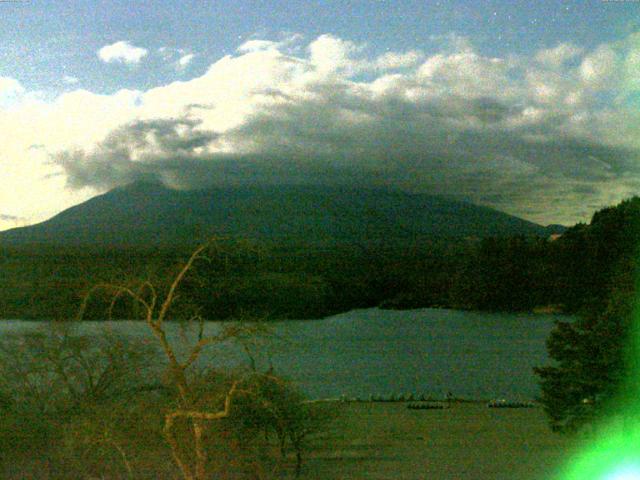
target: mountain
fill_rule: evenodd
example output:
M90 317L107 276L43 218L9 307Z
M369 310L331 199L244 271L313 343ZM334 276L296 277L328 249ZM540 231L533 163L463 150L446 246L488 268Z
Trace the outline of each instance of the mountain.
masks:
M556 226L548 228L489 208L436 196L382 189L315 186L263 186L219 187L193 191L173 190L158 184L138 182L112 190L66 210L46 221L35 225L0 232L0 242L4 244L26 244L35 243L77 245L125 245L189 243L214 235L270 240L312 243L362 241L384 241L425 237L479 237L516 234L546 236L559 230Z

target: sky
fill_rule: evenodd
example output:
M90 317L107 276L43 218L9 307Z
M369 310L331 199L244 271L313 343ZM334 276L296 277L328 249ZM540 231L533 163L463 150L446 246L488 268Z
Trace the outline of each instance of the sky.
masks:
M36 223L97 194L137 180L155 180L175 188L201 188L212 185L315 183L397 188L412 192L441 194L493 207L542 224L587 222L595 210L640 193L640 1L601 0L303 1L248 1L166 0L112 1L17 0L0 3L0 229Z

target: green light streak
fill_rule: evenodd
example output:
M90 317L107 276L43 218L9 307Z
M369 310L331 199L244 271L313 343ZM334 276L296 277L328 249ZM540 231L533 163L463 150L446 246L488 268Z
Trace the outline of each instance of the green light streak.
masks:
M640 297L636 302L626 354L630 375L621 387L617 399L611 403L605 422L595 427L595 439L568 463L558 476L556 480L640 480L640 308ZM635 292L640 292L638 288L639 284L637 280Z
M618 425L612 425L602 430L611 430L587 449L571 462L559 478L563 480L640 480L640 431L635 423L633 431L626 431Z

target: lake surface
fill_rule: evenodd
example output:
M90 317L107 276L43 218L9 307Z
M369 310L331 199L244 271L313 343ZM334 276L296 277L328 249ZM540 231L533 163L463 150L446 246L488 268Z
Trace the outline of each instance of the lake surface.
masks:
M455 396L479 399L505 398L512 399L535 399L540 392L532 368L549 362L544 343L559 315L493 314L434 309L399 311L368 309L352 311L320 320L276 322L270 323L274 335L261 348L257 359L262 368L272 364L276 372L294 381L312 398L347 396L367 398L371 395L425 394L440 397L451 391ZM210 348L200 363L235 368L247 363L245 354L238 346L227 345ZM151 336L144 322L84 322L77 327L81 333L99 333L106 328L137 337ZM0 321L0 335L43 328L42 322ZM175 324L167 324L171 339L177 344L196 335ZM204 333L219 331L220 323L208 322Z

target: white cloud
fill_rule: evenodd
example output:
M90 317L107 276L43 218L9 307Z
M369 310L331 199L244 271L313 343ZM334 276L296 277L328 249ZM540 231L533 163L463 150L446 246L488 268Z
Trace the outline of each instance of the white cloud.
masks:
M417 51L413 50L404 53L392 52L388 52L382 55L375 60L374 64L377 69L384 70L403 68L414 66L423 58L423 54Z
M174 58L176 54L179 54L179 51L165 46L164 46L157 48L157 53L161 56L164 61L169 61L173 58Z
M182 56L178 59L177 64L179 69L183 69L187 68L190 63L191 63L195 56L195 54L190 53Z
M173 48L164 46L157 49L157 52L164 61L173 68L179 72L186 70L197 55L182 48Z
M614 49L608 45L602 45L593 52L587 55L581 64L579 69L582 80L589 87L598 89L612 87L611 83L619 72L618 64L619 60L618 55Z
M558 68L563 66L567 62L579 56L583 53L584 49L568 43L563 43L555 47L539 51L534 58L540 63L551 68Z
M281 51L289 50L300 42L304 38L303 35L297 33L281 35L281 39L277 41L269 40L253 39L249 40L242 44L237 48L237 52L242 53L249 53L271 49L275 49Z
M545 222L552 202L559 213L552 221L569 221L589 212L582 210L585 201L609 200L612 191L621 196L640 182L640 113L624 103L602 105L598 97L604 92L613 96L632 91L629 81L606 81L602 78L626 78L634 68L635 47L610 45L585 53L580 65L567 61L567 48L552 49L540 58L494 58L478 53L469 42L458 38L427 58L416 51L369 55L364 46L324 34L296 54L283 42L256 41L243 44L236 55L221 58L199 77L143 91L124 90L112 95L98 95L85 90L71 91L50 102L31 98L15 81L0 79L0 91L20 92L11 112L0 110L1 175L25 198L34 198L34 190L54 199L44 207L26 206L14 196L0 194L0 201L11 214L33 218L64 207L95 192L148 175L177 186L246 181L348 183L393 185L415 191L456 194ZM87 186L86 190L64 190L65 180L75 187Z
M508 75L509 65L505 60L498 58L484 57L470 50L446 54L437 54L427 59L417 70L418 77L426 84L430 93L438 92L440 94L453 93L462 97L509 97L514 95L514 89L520 86Z
M0 94L5 95L15 95L23 93L25 90L23 86L16 80L12 78L8 77L0 77Z
M390 51L375 58L368 58L365 54L367 46L344 40L331 35L322 35L308 45L309 60L315 67L318 72L324 75L339 73L349 76L364 72L377 72L415 66L424 57L421 53L415 50L404 52L398 52ZM280 48L280 44L274 43L270 45L264 45L262 49L267 48Z
M104 46L97 51L98 57L103 61L107 63L114 63L137 64L148 54L148 50L144 48L134 46L127 41L119 41L112 44Z
M326 34L320 36L307 47L310 55L309 59L312 65L320 72L324 74L337 72L341 70L348 69L350 74L355 69L349 69L353 64L353 57L364 48L350 41L343 40L331 35Z
M244 43L237 48L237 51L241 53L247 53L266 50L269 49L274 49L278 47L278 42L263 40L249 40Z

